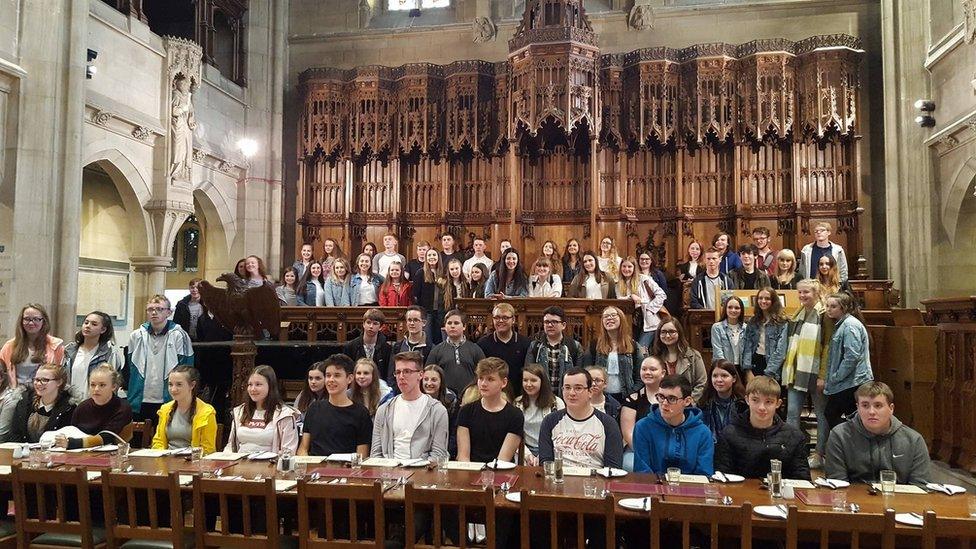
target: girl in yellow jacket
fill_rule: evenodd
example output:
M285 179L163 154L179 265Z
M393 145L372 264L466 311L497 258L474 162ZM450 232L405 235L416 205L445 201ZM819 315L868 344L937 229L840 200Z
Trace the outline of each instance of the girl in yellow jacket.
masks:
M188 447L202 447L204 455L215 452L217 427L215 410L211 405L196 397L200 381L199 371L192 366L179 365L169 374L168 387L173 400L162 405L158 412L158 425L152 443L152 449L176 449Z

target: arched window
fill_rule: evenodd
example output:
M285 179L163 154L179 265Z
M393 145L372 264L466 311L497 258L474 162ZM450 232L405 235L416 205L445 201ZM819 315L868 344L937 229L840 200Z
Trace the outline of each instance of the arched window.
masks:
M171 266L168 270L172 272L198 272L202 233L200 225L195 216L191 214L181 227L174 241L171 255L172 261Z
M403 11L415 9L442 8L450 6L450 0L387 0L387 9L390 11Z

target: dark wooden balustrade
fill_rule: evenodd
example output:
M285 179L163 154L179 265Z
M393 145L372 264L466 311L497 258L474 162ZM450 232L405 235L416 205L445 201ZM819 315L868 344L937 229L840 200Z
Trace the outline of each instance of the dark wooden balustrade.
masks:
M931 453L939 459L976 474L976 409L972 405L976 391L976 295L963 297L922 300L926 310L926 322L937 329L937 348L935 354L932 413L935 430L930 446Z

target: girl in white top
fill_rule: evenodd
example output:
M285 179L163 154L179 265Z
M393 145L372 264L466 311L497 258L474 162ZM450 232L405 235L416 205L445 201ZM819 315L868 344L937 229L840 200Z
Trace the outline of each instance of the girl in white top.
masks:
M562 296L562 282L558 274L553 273L553 268L552 261L544 257L540 257L535 262L533 266L533 273L529 280L528 297L536 297L553 298Z
M534 363L524 366L522 381L523 394L516 399L514 405L523 412L524 420L524 451L525 465L538 466L538 450L540 429L543 418L549 413L566 408L563 400L554 394L550 385L548 372L540 365Z
M357 259L357 272L352 278L358 279L356 284L350 285L357 290L354 295L350 296L354 305L378 305L378 288L383 279L372 272L372 255L365 253L361 253Z
M304 273L301 281L298 285L298 298L303 305L310 306L325 306L325 273L323 265L320 262L316 261L311 263Z
M615 279L618 277L619 267L622 260L618 253L613 238L606 236L600 241L600 248L598 260L601 271L605 272Z
M232 452L264 452L268 451L278 453L288 451L294 454L297 450L299 441L297 425L298 412L282 402L278 389L278 380L272 367L265 365L260 365L255 368L248 378L247 385L247 398L244 403L234 408L232 414L232 424L227 444L224 450Z

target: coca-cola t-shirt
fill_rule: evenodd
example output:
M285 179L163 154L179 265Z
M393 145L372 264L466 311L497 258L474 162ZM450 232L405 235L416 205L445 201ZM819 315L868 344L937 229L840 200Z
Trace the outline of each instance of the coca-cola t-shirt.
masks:
M623 440L620 429L614 420L608 415L596 409L587 418L575 419L564 409L549 414L543 421L540 429L539 446L539 454L540 462L553 461L556 449L562 452L564 465L591 468L607 467L622 467Z

